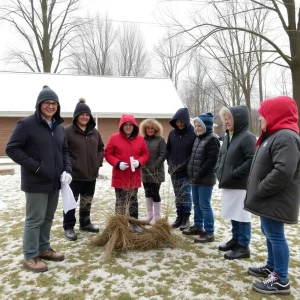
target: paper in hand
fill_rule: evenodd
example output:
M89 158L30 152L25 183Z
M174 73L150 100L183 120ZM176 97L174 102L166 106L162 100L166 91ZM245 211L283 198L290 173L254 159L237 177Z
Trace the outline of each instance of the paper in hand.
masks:
M135 168L133 164L134 164L134 159L131 155L130 159L131 171L134 172L135 172Z

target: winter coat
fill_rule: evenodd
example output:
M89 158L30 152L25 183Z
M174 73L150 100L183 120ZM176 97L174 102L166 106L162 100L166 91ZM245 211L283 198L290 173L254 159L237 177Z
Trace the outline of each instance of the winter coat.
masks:
M71 162L72 164L72 174L73 180L82 181L91 181L95 180L98 176L99 168L102 166L104 154L104 144L101 138L99 131L95 127L95 122L92 116L90 114L90 119L87 125L86 131L82 131L78 126L76 122L76 118L73 118L73 123L65 127L65 129Z
M263 216L280 222L293 224L298 222L300 198L300 139L298 133L299 131L297 123L298 119L298 113L297 106L294 100L285 96L266 100L261 103L260 113L267 121L267 131L262 135L258 141L259 146L256 151L251 168L245 201L244 205L244 209L259 216Z
M249 124L249 113L246 106L229 107L234 120L234 132L231 141L229 141L229 132L227 129L223 144L221 148L217 163L216 170L217 178L219 182L219 188L236 189L246 189L247 185L247 182L255 149L256 137L248 130Z
M167 152L166 147L166 143L164 139L161 135L162 133L162 128L158 121L156 125L157 129L154 135L151 136L145 135L144 138L148 148L150 155L149 159L145 166L142 167L142 181L146 183L160 183L165 181L165 175L164 162L166 158ZM142 135L145 132L144 123L142 122L140 126L140 131Z
M112 181L111 186L117 188L129 190L134 189L141 187L141 172L139 167L133 172L130 166L130 157L133 157L134 159L139 161L140 166L144 166L147 162L149 158L149 152L147 146L143 137L139 135L139 128L133 116L131 115L124 114L120 120L119 125L119 132L111 136L105 149L104 156L108 163L113 166L112 175ZM133 132L129 138L122 132L122 125L126 122L131 122L134 126ZM125 170L120 170L119 166L120 162L128 163L129 168Z
M195 140L192 150L191 157L189 161L187 169L189 178L191 179L191 183L194 185L213 186L216 182L216 177L215 168L217 161L220 148L220 143L216 135L212 132L207 132L206 134L198 136Z
M61 174L65 171L71 174L72 170L70 161L68 148L65 135L64 127L62 126L63 120L60 116L60 105L54 115L55 121L51 129L46 121L41 117L39 104L37 105L35 113L18 121L14 130L6 147L6 154L14 161L21 166L21 190L30 193L43 193L52 192L61 188L60 179Z
M174 129L171 130L168 136L167 145L167 160L169 168L169 173L176 175L180 177L187 177L187 167L196 135L194 131L194 127L190 123L190 118L189 113L187 108L180 108L175 114L169 123ZM176 126L176 120L181 120L185 124L185 128L181 130Z

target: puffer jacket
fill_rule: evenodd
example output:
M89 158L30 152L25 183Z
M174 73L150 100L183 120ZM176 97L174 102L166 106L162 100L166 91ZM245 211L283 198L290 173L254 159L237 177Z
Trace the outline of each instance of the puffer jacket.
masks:
M258 146L252 163L244 206L244 209L254 214L285 223L293 224L298 222L300 199L300 142L298 124L298 110L295 101L291 98L285 96L281 96L263 101L259 111L263 117L267 120L267 131L261 136L257 142Z
M207 133L199 136L195 139L190 160L189 161L187 169L188 169L188 175L193 185L198 185L211 186L216 183L216 177L215 168L217 161L220 148L220 143L216 135L212 131Z
M229 107L234 120L234 132L231 141L229 139L229 132L227 129L223 144L221 148L217 163L216 170L217 178L219 182L219 188L236 189L246 189L248 178L253 157L255 150L256 137L248 130L249 124L249 113L246 106Z
M72 165L72 174L73 180L82 181L91 181L95 180L98 176L99 169L102 165L104 156L104 144L101 138L99 131L95 127L95 121L91 115L88 125L87 123L87 130L84 132L80 129L76 123L76 115L73 118L73 123L65 127L66 136Z
M129 190L134 189L141 187L141 173L140 168L135 169L135 171L132 171L130 165L130 157L132 157L136 160L138 160L141 167L145 165L149 158L149 152L147 146L143 137L139 135L139 128L133 115L123 114L120 120L119 125L119 132L111 136L109 140L105 149L104 154L105 158L109 164L113 166L112 175L112 187L117 188ZM122 125L126 122L131 122L134 126L133 132L129 138L122 132ZM125 170L120 170L119 166L120 162L124 162L128 164L129 167Z

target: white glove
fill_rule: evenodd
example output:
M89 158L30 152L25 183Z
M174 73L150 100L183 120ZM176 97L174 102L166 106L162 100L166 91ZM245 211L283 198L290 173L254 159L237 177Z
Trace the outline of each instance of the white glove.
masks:
M119 167L121 170L125 170L129 167L127 163L123 162L122 161L119 165Z
M134 168L138 168L139 166L139 161L138 160L134 160L133 162L133 166Z
M61 174L60 180L62 184L67 184L69 185L72 181L72 176L68 173L65 171Z

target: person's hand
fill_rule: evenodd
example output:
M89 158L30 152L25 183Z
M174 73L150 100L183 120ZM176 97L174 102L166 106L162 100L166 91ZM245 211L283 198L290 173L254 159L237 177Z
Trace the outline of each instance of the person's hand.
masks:
M140 164L138 160L133 160L133 166L135 169L139 167Z
M127 163L124 162L120 162L119 168L122 170L125 170L129 167Z
M68 173L65 171L61 174L61 176L60 180L62 184L67 184L69 185L72 181L72 176Z

